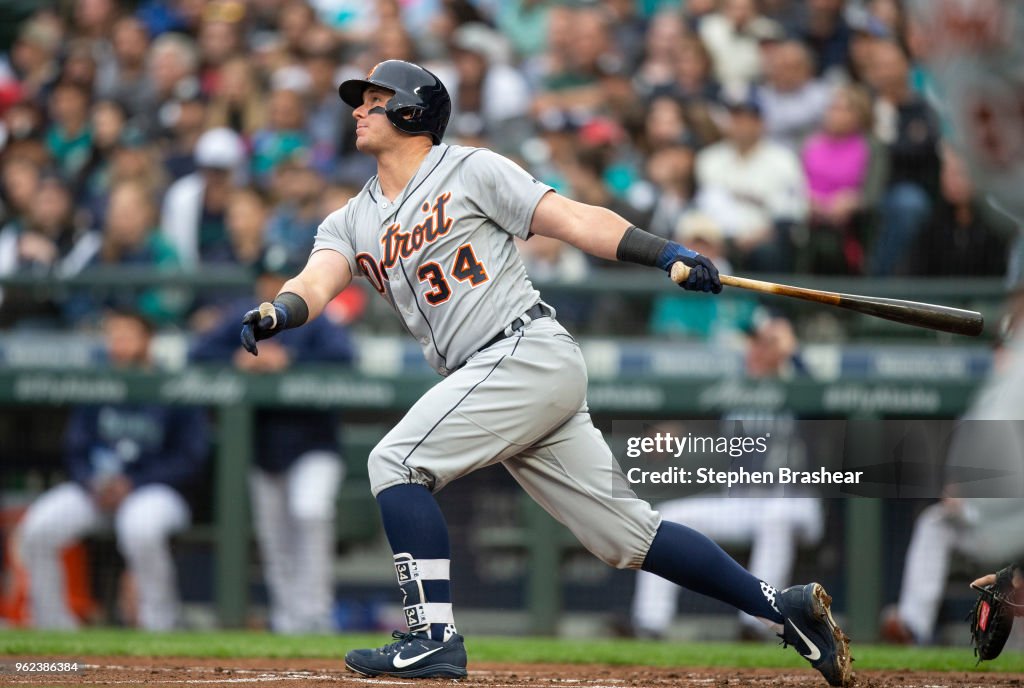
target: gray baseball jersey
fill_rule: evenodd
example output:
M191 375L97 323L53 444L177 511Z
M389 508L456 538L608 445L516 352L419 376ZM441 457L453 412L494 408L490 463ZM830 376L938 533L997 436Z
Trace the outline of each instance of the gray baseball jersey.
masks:
M389 302L420 345L428 362L443 376L456 369L481 346L541 299L531 284L512 237L527 238L535 206L550 189L509 160L486 149L439 144L433 148L397 200L384 198L377 177L372 177L359 194L344 207L328 216L318 229L313 250L334 249L348 259L353 275L363 275Z
M660 523L660 515L629 492L626 480L599 431L594 428L586 404L587 372L580 349L573 337L552 317L529 320L513 333L508 327L541 299L528 277L512 238L527 238L535 207L549 189L510 161L487 150L440 144L433 148L395 202L383 197L375 177L342 209L329 215L318 231L313 250L332 249L347 257L354 274L362 274L390 302L408 329L419 341L427 360L446 378L431 388L387 434L368 456L369 481L375 495L395 484L416 483L437 491L457 478L493 463L501 463L539 504L573 531L589 550L614 567L640 567ZM432 617L439 623L450 622L450 607ZM508 336L481 350L496 334L504 330Z

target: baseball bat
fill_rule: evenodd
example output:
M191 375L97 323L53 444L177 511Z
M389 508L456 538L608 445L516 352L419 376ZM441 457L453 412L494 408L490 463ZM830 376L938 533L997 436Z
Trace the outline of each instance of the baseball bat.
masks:
M978 312L931 304L903 300L847 294L799 287L721 274L721 284L764 293L790 297L838 307L904 324L957 334L976 336L982 332L984 324L983 316ZM681 262L676 262L672 267L670 276L678 284L684 282L690 273L690 268Z

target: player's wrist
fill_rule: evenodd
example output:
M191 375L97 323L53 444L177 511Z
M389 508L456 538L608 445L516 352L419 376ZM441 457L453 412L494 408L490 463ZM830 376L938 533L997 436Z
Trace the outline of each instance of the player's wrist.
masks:
M275 298L273 305L278 312L277 316L276 331L298 327L307 321L309 313L308 306L303 298L293 292L282 292Z
M616 259L623 262L630 262L646 266L666 268L662 264L662 257L673 244L665 239L651 234L631 224L626 230L621 239L616 251Z

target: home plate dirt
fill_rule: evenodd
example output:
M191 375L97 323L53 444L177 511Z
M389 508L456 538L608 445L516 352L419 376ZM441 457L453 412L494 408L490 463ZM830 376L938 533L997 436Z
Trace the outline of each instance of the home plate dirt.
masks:
M0 676L0 686L218 686L303 687L336 686L344 688L402 686L449 686L463 688L670 688L782 687L823 688L827 685L815 671L802 670L653 668L587 665L471 663L469 678L459 681L419 681L384 678L374 679L361 678L345 670L341 660L307 659L227 659L115 657L78 658L79 672L67 674L30 674L8 673ZM858 688L1024 688L1024 674L949 672L870 671L862 670L858 672ZM14 661L43 660L39 658L3 657L5 666L12 667Z

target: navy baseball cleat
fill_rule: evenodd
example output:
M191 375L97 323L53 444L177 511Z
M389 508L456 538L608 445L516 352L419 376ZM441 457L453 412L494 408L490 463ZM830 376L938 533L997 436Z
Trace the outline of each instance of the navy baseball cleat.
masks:
M433 640L423 633L407 633L396 631L392 634L397 641L376 649L362 649L349 651L345 658L346 668L366 677L387 676L406 678L463 678L467 676L467 656L462 635L456 634L444 642Z
M849 638L835 622L830 611L831 598L819 583L791 586L778 595L779 612L785 617L784 632L780 636L785 646L792 646L822 674L831 686L847 688L853 685L852 659L849 648Z

